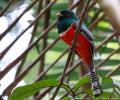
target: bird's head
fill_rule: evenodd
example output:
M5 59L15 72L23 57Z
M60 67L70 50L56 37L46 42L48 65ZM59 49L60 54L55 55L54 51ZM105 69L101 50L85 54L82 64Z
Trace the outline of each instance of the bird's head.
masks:
M56 14L58 17L57 23L58 33L61 33L67 30L74 21L78 20L77 16L71 11L69 10L62 10L60 11Z

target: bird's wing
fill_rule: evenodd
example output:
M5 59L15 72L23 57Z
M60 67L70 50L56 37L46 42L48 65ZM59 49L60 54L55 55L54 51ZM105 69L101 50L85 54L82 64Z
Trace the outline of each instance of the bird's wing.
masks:
M83 31L83 33L87 39L90 39L88 40L93 41L93 39L92 34L84 24L82 24L82 26L80 30L82 33Z
M81 28L80 33L81 31L86 38L87 38L91 45L90 48L90 50L93 56L94 56L95 50L95 46L93 40L92 34L84 24L83 24Z
M90 42L91 45L90 48L91 46L90 50L93 56L94 56L95 48L93 41L93 39L92 34L84 24L83 23L80 29L80 33ZM79 23L77 22L79 21L75 21L73 24L74 28L76 29Z
M89 31L85 24L82 24L81 28L80 29L80 33L82 33L89 41L93 41L92 33ZM79 23L77 22L79 21L75 21L73 24L74 28L76 29Z

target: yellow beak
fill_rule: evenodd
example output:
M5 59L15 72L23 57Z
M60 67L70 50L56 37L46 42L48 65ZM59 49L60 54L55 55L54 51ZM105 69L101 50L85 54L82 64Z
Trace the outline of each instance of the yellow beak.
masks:
M63 14L61 14L60 12L55 15L59 16L63 16Z

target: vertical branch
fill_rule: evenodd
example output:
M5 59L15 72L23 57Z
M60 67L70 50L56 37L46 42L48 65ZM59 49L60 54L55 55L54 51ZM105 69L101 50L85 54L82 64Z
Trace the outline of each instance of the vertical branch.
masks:
M50 14L50 9L48 9L45 14L44 21L44 30L49 26ZM40 67L38 74L42 72L43 71L44 71L45 60L45 56L44 54L41 60ZM44 36L42 43L43 41L42 45L43 44L42 50L44 50L46 48L47 44L48 34L46 34L45 37ZM50 0L45 0L45 6L49 4L50 2Z
M38 29L39 25L38 27L39 21L40 18L38 18L34 25L34 28L32 34L31 42L32 42L34 37L35 33L37 33ZM37 10L36 15L40 15L39 14L42 8L43 0L40 0L37 5L38 6ZM40 52L40 49L38 44L35 45L37 46L35 46L38 53Z
M83 9L81 16L81 21L80 19L79 24L76 30L73 43L71 47L70 48L67 60L65 66L65 68L64 69L61 77L57 87L55 90L55 93L54 91L53 95L50 100L54 100L62 84L63 83L66 71L69 66L69 63L71 58L74 51L75 45L77 38L78 33L81 26L82 26L82 22L84 21L85 15L88 8L91 0L88 0L86 4Z
M38 18L36 22L34 24L34 28L32 34L31 43L32 41L34 36L37 31L38 27L39 21L40 18ZM42 6L43 0L39 0L38 4L37 13L36 11L36 16L39 14L42 8Z

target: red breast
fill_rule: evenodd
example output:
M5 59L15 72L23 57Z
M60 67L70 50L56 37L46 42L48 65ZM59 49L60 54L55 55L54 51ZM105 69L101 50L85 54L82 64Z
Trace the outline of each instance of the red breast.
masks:
M64 32L60 34L60 36L63 41L69 45L71 45L72 42L74 38L74 35L75 31L73 25L71 25L69 29Z
M90 42L86 39L82 33L81 33L79 34L78 35L76 44L76 48L75 49L79 56L82 58L83 62L87 64L88 65L90 65L91 61L92 60L90 60L92 55L90 53ZM60 34L60 38L67 44L68 44L70 47L74 38L75 30L73 25L71 25L69 29L63 33Z

